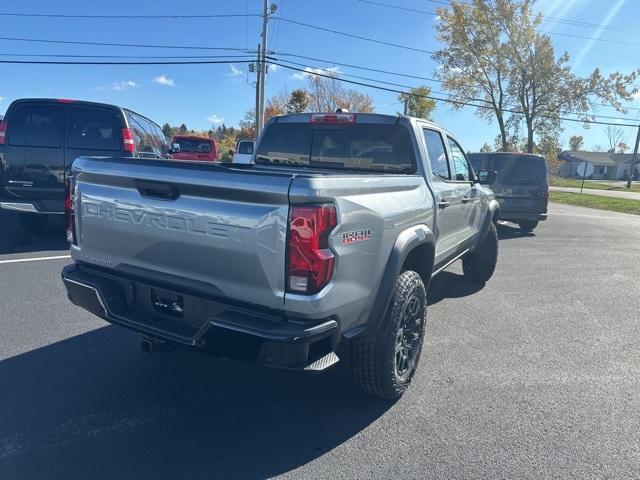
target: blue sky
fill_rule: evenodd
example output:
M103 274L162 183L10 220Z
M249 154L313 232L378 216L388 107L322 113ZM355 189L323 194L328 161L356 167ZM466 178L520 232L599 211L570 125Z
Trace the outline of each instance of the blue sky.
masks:
M12 100L23 97L62 97L101 101L123 105L145 114L159 123L186 124L193 128L203 129L223 123L234 126L255 103L253 76L241 62L230 65L87 66L29 65L0 64L0 112L4 112ZM255 48L259 41L260 21L256 18L194 19L79 19L3 17L0 36L63 40L250 48ZM608 25L616 28L606 29L546 22L540 28L551 33L557 53L566 50L570 55L577 74L586 75L598 66L605 73L617 70L628 72L640 66L637 59L640 47L563 36L569 34L633 42L637 39L637 19L640 15L640 2L633 0L539 0L536 7L550 17ZM277 14L287 18L425 50L436 50L435 16L382 7L354 0L273 0L279 6ZM348 63L432 78L437 66L426 53L380 45L277 21L271 21L269 48L274 51L327 59L332 62L298 61L314 67L335 68L334 62ZM203 14L259 12L262 2L258 0L215 1L193 0L162 6L156 1L129 2L113 0L107 3L70 0L54 2L40 0L5 3L0 12L90 14ZM5 54L133 55L227 55L234 52L45 44L0 40L0 59ZM472 109L454 110L442 103L435 112L435 120L456 134L466 149L476 150L486 141L492 144L498 128L475 116ZM267 96L303 86L305 79L280 67L268 75ZM579 124L566 124L562 137L565 144L571 134L583 134L587 148L596 144L606 145L605 126L593 126L587 131ZM356 87L372 96L377 112L394 113L401 109L397 94ZM408 85L426 84L439 91L438 84L339 67L340 72ZM402 7L433 11L439 4L426 0L379 0ZM633 143L635 132L627 128L627 143ZM598 114L623 116L603 107ZM631 110L627 115L632 123L639 112ZM630 105L640 108L640 100Z

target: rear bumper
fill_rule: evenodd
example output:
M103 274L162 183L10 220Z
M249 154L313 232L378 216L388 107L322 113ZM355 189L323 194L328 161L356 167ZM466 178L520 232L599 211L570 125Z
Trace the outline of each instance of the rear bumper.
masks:
M143 335L195 347L206 347L207 339L221 329L249 336L260 344L255 358L259 363L282 368L313 370L321 370L337 362L334 352L338 342L338 323L333 319L324 319L316 322L288 320L283 313L258 311L228 303L223 300L207 298L193 293L170 290L151 283L134 280L110 273L72 264L64 268L61 275L69 299L76 305L112 323L122 325ZM180 314L154 310L160 300L163 305L167 303L163 298L152 303L159 295L171 296L180 300Z
M0 209L14 211L22 213L43 214L64 214L64 205L63 201L53 200L24 200L13 197L0 197Z
M545 221L548 217L548 213L539 213L517 212L501 212L499 215L499 220L510 221L514 222L523 221Z

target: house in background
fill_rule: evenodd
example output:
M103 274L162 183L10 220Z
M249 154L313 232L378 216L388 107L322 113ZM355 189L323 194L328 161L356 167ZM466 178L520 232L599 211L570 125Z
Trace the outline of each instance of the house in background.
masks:
M578 167L585 162L593 166L593 173L586 177L591 179L626 180L631 165L633 161L633 154L626 154L607 152L571 151L562 151L558 157L563 163L560 168L560 175L565 177L576 178L581 178L581 172L578 171ZM638 162L635 167L634 179L640 178L639 166ZM587 173L591 169L587 167ZM638 156L640 161L640 153Z

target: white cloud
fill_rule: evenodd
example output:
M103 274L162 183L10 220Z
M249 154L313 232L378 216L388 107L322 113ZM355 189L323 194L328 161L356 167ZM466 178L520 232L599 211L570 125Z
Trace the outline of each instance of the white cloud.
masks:
M124 91L139 86L137 83L131 80L123 80L119 81L115 81L104 86L98 88L103 91L105 88L110 89L116 91Z
M637 91L637 92L632 95L633 100L640 100L640 90Z
M237 68L234 64L229 64L230 70L230 71L225 74L225 76L235 82L239 80L239 79L244 73L241 69Z
M218 125L223 123L224 119L215 114L213 114L208 117L208 121L215 125Z
M268 67L268 71L269 73L273 73L277 71L280 67L277 65L273 64L269 64Z
M318 68L305 67L304 72L297 72L292 75L292 78L299 80L302 80L306 78L315 73L325 75L338 75L341 73L339 67L328 67L324 69Z
M4 98L5 97L0 96L0 100L1 102Z
M164 74L154 77L152 81L161 85L173 87L175 86L175 82L172 78L168 77Z

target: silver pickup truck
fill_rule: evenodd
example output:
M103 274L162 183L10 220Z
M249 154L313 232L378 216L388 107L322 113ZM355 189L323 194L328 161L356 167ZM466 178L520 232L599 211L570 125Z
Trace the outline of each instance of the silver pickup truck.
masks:
M151 351L171 343L205 347L228 333L246 340L259 364L318 372L331 366L349 354L356 384L369 394L396 399L407 389L419 360L425 329L428 285L432 277L456 260L462 258L464 275L474 282L486 282L494 272L498 248L494 219L498 205L489 189L480 184L454 136L432 123L410 117L373 114L338 113L285 115L272 119L264 129L251 165L217 165L174 161L83 157L74 161L66 205L73 263L61 272L71 302L107 320L141 333L143 350ZM483 172L483 183L491 183L492 172Z

